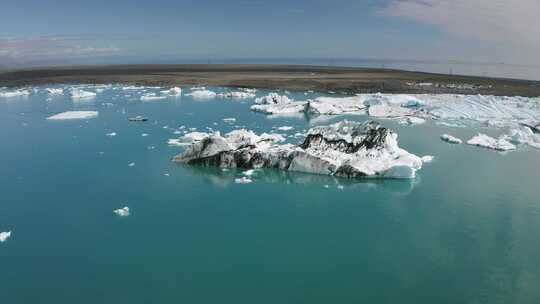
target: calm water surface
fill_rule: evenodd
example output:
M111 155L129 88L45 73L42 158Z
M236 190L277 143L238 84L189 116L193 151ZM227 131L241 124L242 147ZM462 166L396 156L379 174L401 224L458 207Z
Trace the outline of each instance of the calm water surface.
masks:
M399 133L400 146L418 155L435 155L435 161L422 168L416 181L380 180L350 181L328 177L272 171L256 172L254 184L242 185L233 183L240 172L178 166L169 160L181 150L166 145L173 129L183 125L201 130L208 126L225 132L236 128L221 119L235 116L238 125L260 132L284 125L296 127L289 135L318 123L321 119L271 118L249 111L250 100L244 102L227 100L196 101L187 96L148 103L124 96L117 90L107 90L91 101L75 102L64 96L49 98L42 92L26 98L0 99L0 231L13 230L12 238L0 245L0 303L408 303L540 303L540 151L530 149L504 154L465 145L449 145L439 140L440 134L447 132L466 139L478 132L469 128L446 128L430 123L412 128L383 121ZM47 116L71 109L99 110L99 118L84 121L46 121ZM111 210L128 205L132 215L126 218L115 217ZM144 115L151 119L145 123L128 123L127 116ZM292 93L298 100L306 97L301 93ZM105 133L116 132L117 137L105 137ZM364 115L348 118L364 121Z

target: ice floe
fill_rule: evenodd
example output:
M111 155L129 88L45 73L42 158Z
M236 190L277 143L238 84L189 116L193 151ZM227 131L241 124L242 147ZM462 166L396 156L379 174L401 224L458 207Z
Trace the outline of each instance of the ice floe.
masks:
M178 96L180 96L182 92L182 89L179 87L174 87L168 90L164 90L160 92L163 94L164 94L177 97Z
M47 120L68 120L85 119L89 119L96 118L99 114L99 112L95 111L67 111L48 117Z
M48 94L53 95L62 95L64 93L64 89L60 88L47 88L45 89Z
M108 137L113 137L117 136L117 133L115 132L112 132L104 134Z
M114 211L112 212L121 217L126 217L130 215L130 208L126 206L124 207L119 209L113 210Z
M442 140L449 143L454 144L461 144L462 142L462 140L451 135L447 134L443 134L442 136L441 134L441 140Z
M236 91L238 92L230 92L220 93L216 95L219 98L240 99L256 98L254 97L257 96L253 93L249 92Z
M155 93L149 93L142 95L140 98L141 101L149 101L162 100L167 98L167 96L163 95L158 95Z
M236 122L236 118L224 118L223 121L228 123L232 123Z
M27 96L31 94L31 91L26 89L16 89L18 90L8 91L0 91L0 97L6 98L19 97L23 96Z
M244 176L244 177L237 178L235 179L235 183L242 184L248 184L253 182L252 179L249 178Z
M343 121L333 125L315 127L309 130L306 138L301 145L279 144L279 137L267 134L257 135L251 131L243 130L236 130L222 136L220 133L208 133L205 138L190 145L185 151L174 158L176 162L182 163L224 167L236 167L248 169L271 168L308 173L332 175L351 178L362 177L405 178L414 178L417 170L421 169L423 162L421 158L398 147L396 133L373 122L362 123Z
M499 151L510 151L516 149L515 145L511 143L503 137L496 139L481 133L467 141L467 144L482 147Z
M8 232L0 232L0 242L4 242L8 240L11 236L12 232L10 231L6 231Z
M212 99L216 97L218 95L214 92L209 90L204 89L200 90L195 90L185 95L190 96L194 98L195 99Z
M277 130L282 131L290 131L294 129L294 127L290 126L280 126L282 127L278 127Z
M423 163L429 163L433 161L434 160L434 156L428 155L421 157Z
M97 94L93 92L87 91L85 91L81 89L72 89L70 93L72 99L76 100L79 99L91 99L95 97L96 97Z

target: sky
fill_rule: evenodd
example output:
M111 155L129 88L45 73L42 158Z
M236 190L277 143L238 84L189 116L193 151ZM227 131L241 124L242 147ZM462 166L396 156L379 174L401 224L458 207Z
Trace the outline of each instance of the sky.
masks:
M332 59L382 59L429 62L500 63L540 67L540 19L536 16L540 10L540 0L276 0L155 0L151 1L103 0L86 1L72 0L2 0L0 7L0 68L79 64L207 62L271 59L298 59L309 58Z

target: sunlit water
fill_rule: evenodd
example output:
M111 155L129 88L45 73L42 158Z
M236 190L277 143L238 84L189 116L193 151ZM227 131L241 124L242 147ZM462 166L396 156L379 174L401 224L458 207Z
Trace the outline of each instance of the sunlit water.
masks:
M284 125L296 127L285 134L294 134L322 121L316 119L270 118L249 111L252 100L194 100L187 96L145 103L123 91L108 89L92 100L73 102L68 96L50 97L41 91L28 97L0 99L0 231L13 230L12 237L0 245L0 303L410 303L540 303L540 151L526 148L506 154L464 145L449 145L438 138L447 132L467 140L479 130L442 127L432 123L406 128L390 121L381 121L398 132L401 147L418 155L435 155L435 162L425 165L414 181L386 180L351 181L322 176L271 171L256 172L253 184L234 184L241 172L179 166L169 160L181 150L167 145L167 139L177 137L172 130L182 125L203 131L207 126L225 132L242 125L259 133ZM46 121L47 116L71 109L99 110L97 119L70 121ZM113 214L112 210L129 205L132 214L124 219ZM149 122L131 124L126 118L137 115L148 116ZM236 124L223 123L222 118L236 117ZM291 93L297 100L306 98L303 93ZM335 117L321 123L338 121L344 117ZM363 122L365 116L347 117ZM115 138L104 135L116 131Z

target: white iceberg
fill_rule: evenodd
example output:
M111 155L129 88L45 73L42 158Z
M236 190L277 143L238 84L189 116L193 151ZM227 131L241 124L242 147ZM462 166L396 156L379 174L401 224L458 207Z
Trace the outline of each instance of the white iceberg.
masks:
M277 130L282 131L290 131L294 129L294 127L290 126L280 126L282 127L278 127Z
M434 156L428 155L421 157L423 163L430 163L434 160Z
M208 133L198 132L192 132L184 134L181 138L176 139L169 139L168 141L168 145L171 146L180 146L180 147L189 145L195 142L199 142L200 141L208 136Z
M520 144L528 145L534 148L540 149L540 135L534 133L530 128L525 126L522 126L517 128L511 129L508 134L504 136L505 139L514 144L522 145Z
M62 95L64 92L65 91L61 88L48 88L44 89L46 90L48 94L53 95Z
M167 96L159 95L158 95L155 93L149 93L142 95L140 98L141 101L149 101L162 100L167 98Z
M236 122L236 119L234 118L224 118L223 121L228 123L232 123Z
M365 114L365 110L366 106L360 96L354 96L350 97L344 97L340 98L332 97L317 97L314 101L310 101L306 109L308 113L314 114L329 115L354 114Z
M507 151L516 150L516 146L511 143L504 138L496 139L481 133L467 141L467 144L482 147L499 151Z
M284 104L288 104L293 102L294 101L287 96L285 95L280 95L276 93L270 93L266 96L260 97L254 100L255 104L262 105L267 105Z
M4 242L8 240L11 236L12 232L10 231L6 231L8 232L0 232L0 242Z
M259 136L251 131L243 130L236 130L222 136L218 133L210 133L203 139L187 147L185 151L174 158L175 162L196 165L218 166L224 168L238 167L247 169L270 168L309 173L332 175L351 178L362 177L403 178L414 178L417 170L421 169L423 163L421 158L400 148L397 143L397 134L373 122L360 123L343 121L329 126L321 126L310 129L304 142L300 145L280 144L275 136L264 135Z
M462 140L451 135L447 134L443 134L442 136L441 134L441 140L442 140L449 143L454 144L461 144L462 142Z
M7 98L17 97L26 96L30 95L32 93L28 90L24 89L17 89L19 90L7 91L0 91L0 97Z
M70 93L72 99L76 100L79 99L90 99L94 98L97 94L93 92L87 91L85 91L81 89L72 89Z
M112 212L121 217L126 217L130 215L130 211L129 207L125 206L125 207L118 209L117 209Z
M214 92L209 90L204 89L202 90L197 90L185 95L193 97L195 99L212 99L216 97L218 95Z
M117 136L117 133L115 132L112 132L104 134L109 137L113 137Z
M217 94L217 97L220 98L239 99L242 99L255 98L256 95L254 93L248 92L236 91L238 92L229 92L221 93Z
M248 184L254 182L251 179L244 176L245 177L237 178L235 179L235 183L242 184Z
M168 90L164 90L160 92L163 94L164 94L177 97L178 96L180 96L182 92L182 89L179 87L174 87Z
M426 120L422 118L413 116L408 116L399 120L399 123L403 125L407 125L409 126L423 124L427 121Z
M90 119L98 117L99 113L100 112L94 111L67 111L48 117L47 120L66 120L85 119Z
M369 116L383 118L396 118L410 115L414 114L412 113L414 112L407 108L393 106L383 105L373 105L369 107L368 112Z

